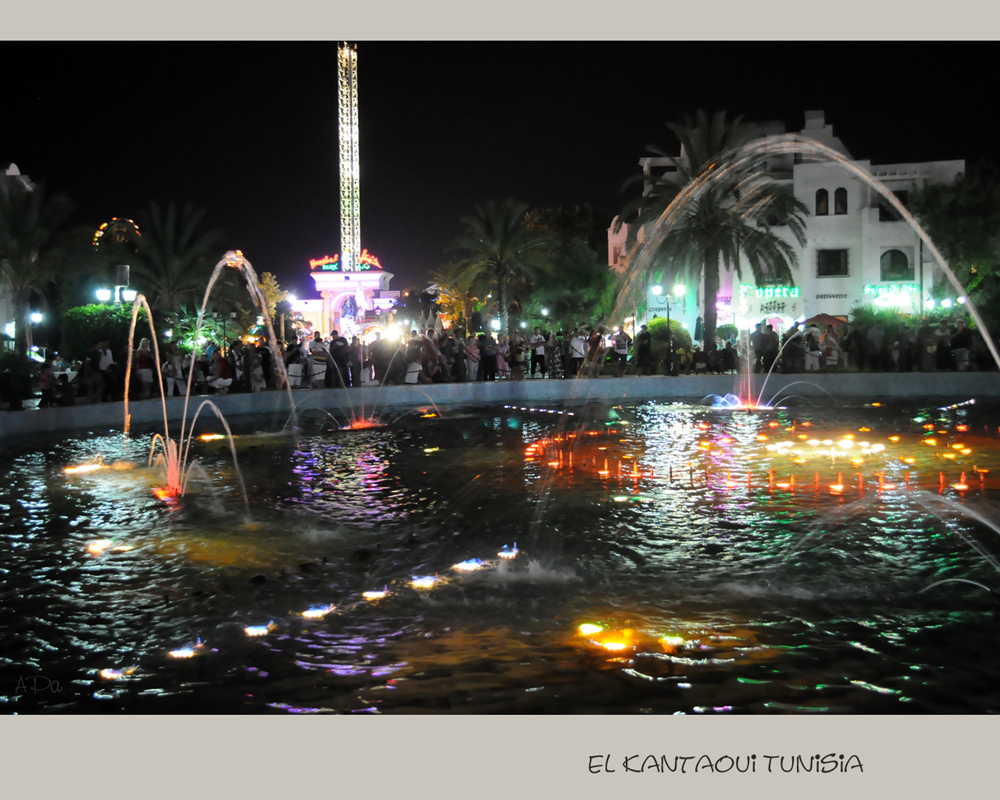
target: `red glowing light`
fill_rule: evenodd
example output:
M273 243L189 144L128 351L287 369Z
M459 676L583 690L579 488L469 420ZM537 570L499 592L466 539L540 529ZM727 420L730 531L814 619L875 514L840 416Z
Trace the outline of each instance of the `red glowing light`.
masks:
M360 419L351 421L346 427L346 429L356 430L382 427L382 424L371 419Z
M180 493L179 489L175 487L171 487L155 487L152 489L153 493L159 500L166 501L170 501L177 497Z

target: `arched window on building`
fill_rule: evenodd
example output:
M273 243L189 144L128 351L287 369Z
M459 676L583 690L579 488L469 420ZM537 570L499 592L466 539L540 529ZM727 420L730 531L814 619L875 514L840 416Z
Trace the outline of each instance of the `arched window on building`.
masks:
M829 211L828 207L829 203L828 191L825 189L821 189L816 191L815 200L815 216L823 216L828 215Z
M848 208L847 189L842 187L835 190L834 199L834 215L846 215L848 212Z
M880 261L880 281L914 281L914 270L905 253L896 249L891 249L882 254Z

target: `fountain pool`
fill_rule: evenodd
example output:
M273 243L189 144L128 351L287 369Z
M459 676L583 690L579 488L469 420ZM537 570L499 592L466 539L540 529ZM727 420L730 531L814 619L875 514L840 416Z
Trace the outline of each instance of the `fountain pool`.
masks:
M146 468L153 431L93 434L5 442L2 538L2 702L9 711L63 713L980 713L1000 711L995 653L1000 540L993 524L1000 456L996 406L874 405L749 411L649 402L627 405L446 410L440 416L398 415L383 427L347 431L325 412L302 411L297 437L278 419L236 419L232 427L249 500L250 522L228 444L214 419L202 418L191 450L205 468L183 497L156 498L163 471ZM15 689L35 674L59 683L59 693Z

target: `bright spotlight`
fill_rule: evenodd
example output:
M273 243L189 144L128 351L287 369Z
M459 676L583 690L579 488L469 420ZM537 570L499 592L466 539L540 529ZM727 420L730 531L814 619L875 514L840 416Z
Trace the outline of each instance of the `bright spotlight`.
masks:
M652 294L655 296L660 296L662 293L662 286L658 285L655 285L651 287Z
M110 302L112 294L111 290L107 289L98 289L96 292L96 296L99 302Z
M30 313L30 322L37 324L41 322L43 317L41 313L37 312Z
M952 300L949 298L947 298L943 300L942 299L941 304L943 308L951 308L952 306Z
M491 328L496 331L499 331L500 327L500 321L497 319L495 319L491 321Z
M121 294L122 298L125 302L132 302L136 299L137 295L137 291L130 289L124 289Z

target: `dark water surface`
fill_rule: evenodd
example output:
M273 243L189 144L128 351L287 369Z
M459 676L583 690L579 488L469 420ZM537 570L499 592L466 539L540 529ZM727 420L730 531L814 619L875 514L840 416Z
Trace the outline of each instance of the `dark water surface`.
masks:
M99 433L4 444L0 548L0 707L9 712L118 713L988 713L1000 710L996 649L1000 538L994 529L1000 465L996 407L805 407L765 412L721 411L694 405L648 403L635 406L445 411L444 416L396 415L381 429L341 430L325 412L304 411L297 437L278 420L235 420L238 459L247 490L249 518L225 441L193 442L192 455L203 467L185 498L166 502L153 495L163 470L146 468L152 433ZM101 457L102 469L72 476L63 470ZM432 588L415 588L413 577L437 577ZM324 616L302 617L311 608L336 606ZM472 572L454 568L475 558L484 562ZM208 419L198 433L222 431ZM191 647L190 659L170 655ZM256 637L247 626L268 626Z

